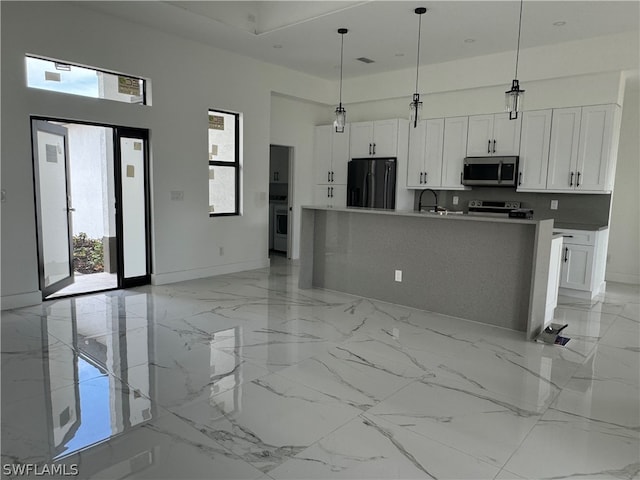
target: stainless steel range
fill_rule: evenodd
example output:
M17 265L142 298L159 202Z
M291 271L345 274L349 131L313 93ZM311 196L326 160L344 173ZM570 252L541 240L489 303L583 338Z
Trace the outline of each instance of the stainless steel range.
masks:
M509 213L513 210L520 209L522 203L515 201L494 201L470 200L468 204L469 215L477 215L492 216L509 217Z

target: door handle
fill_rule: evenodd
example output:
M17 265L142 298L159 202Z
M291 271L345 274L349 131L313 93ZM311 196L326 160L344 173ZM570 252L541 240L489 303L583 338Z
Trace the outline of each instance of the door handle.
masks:
M68 211L70 212L74 212L77 210L74 208L68 208Z
M580 179L581 173L579 172L577 172L577 178L576 187L579 187L580 185Z
M566 263L568 260L568 247L565 247L564 262Z
M498 170L497 174L498 178L498 184L500 184L502 180L502 171L503 163L504 162L500 161L498 166Z
M460 184L463 184L463 172L461 172L460 175Z
M496 143L497 143L495 139L493 141L493 153L496 153Z
M488 140L488 146L487 153L491 153L491 140Z

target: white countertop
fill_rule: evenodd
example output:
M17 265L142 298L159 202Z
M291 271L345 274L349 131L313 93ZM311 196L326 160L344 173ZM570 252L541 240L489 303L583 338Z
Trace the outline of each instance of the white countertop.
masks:
M502 217L461 214L453 214L443 215L425 212L419 212L411 210L398 210L380 209L356 207L342 207L320 206L308 205L302 207L303 209L353 213L372 214L398 216L413 217L419 217L429 219L447 221L464 221L521 224L537 225L543 222L553 222L552 219L545 220L525 219Z

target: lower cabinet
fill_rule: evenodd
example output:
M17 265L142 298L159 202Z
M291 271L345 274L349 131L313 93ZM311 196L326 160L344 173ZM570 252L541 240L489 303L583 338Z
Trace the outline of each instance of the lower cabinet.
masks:
M554 229L554 233L559 233L563 235L563 241L562 262L560 280L560 295L591 299L603 292L605 288L605 279L606 257L608 242L608 229L593 231Z
M346 207L347 185L315 185L314 198L314 203L317 205L323 205L335 207Z

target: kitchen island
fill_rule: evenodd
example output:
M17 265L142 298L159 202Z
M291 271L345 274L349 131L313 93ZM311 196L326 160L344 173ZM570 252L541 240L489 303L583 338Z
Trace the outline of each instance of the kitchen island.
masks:
M318 287L381 300L475 321L526 332L528 338L535 338L549 319L548 290L557 275L552 258L553 220L531 220L465 215L442 215L405 211L309 206L302 208L300 265L300 288Z

